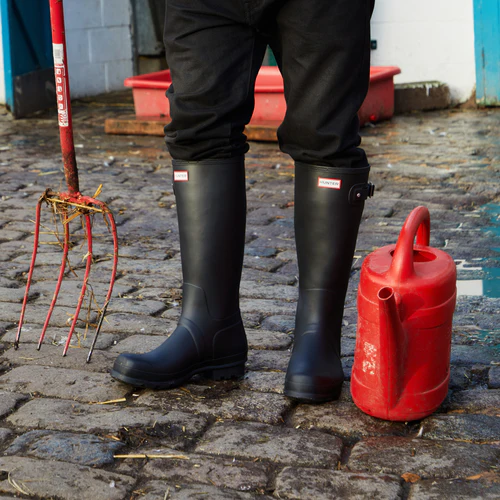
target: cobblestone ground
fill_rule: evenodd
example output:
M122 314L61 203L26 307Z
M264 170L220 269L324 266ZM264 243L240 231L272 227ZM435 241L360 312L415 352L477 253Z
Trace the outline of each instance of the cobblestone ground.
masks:
M62 178L57 130L53 112L14 122L0 113L0 499L32 496L45 499L230 499L255 497L293 499L370 498L393 499L500 498L500 359L498 315L500 308L500 222L499 217L500 111L449 111L403 116L362 130L364 146L371 160L376 196L367 202L346 306L343 336L343 359L348 381L354 355L357 287L362 260L372 249L395 242L403 220L420 203L430 208L432 221L431 245L447 250L458 264L459 294L454 321L450 393L438 412L419 422L391 423L364 415L352 402L347 381L340 401L322 405L295 404L282 395L284 378L292 341L298 279L293 236L293 165L273 144L252 144L247 163L248 226L241 303L251 348L245 380L218 383L201 379L172 391L137 390L112 380L108 372L117 354L126 351L142 352L157 346L174 328L181 308L181 268L170 162L160 137L105 136L103 119L131 112L129 94L121 94L75 104L75 137L83 192L91 195L102 182L103 195L118 218L121 248L118 285L91 364L85 364L88 343L82 321L69 356L62 358L62 346L82 278L82 232L75 229L71 264L78 277L69 272L43 348L38 352L35 345L52 292L61 255L57 245L42 245L20 348L14 351L13 342L31 253L34 206L45 187L61 188ZM90 282L97 301L102 303L110 268L110 240L96 218L95 268ZM49 213L44 221L45 233L51 225ZM44 242L56 241L50 234L43 234ZM113 457L134 454L139 458Z

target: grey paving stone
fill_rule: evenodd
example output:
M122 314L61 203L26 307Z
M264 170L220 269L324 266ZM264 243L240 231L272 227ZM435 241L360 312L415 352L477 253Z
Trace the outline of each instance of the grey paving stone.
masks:
M355 346L356 342L355 338L346 337L343 331L343 335L341 338L341 356L344 357L353 357L355 352Z
M296 261L297 258L295 249L288 249L278 253L276 256L277 258L286 262L292 261Z
M64 346L66 342L69 331L69 327L63 328L57 328L49 327L46 332L44 339L44 344L48 344ZM74 331L71 342L71 346L80 346L89 349L95 335L93 329L86 333L84 329L79 328ZM32 325L25 328L23 327L19 343L34 343L38 344L42 328L41 325L36 327ZM105 333L100 333L97 340L95 348L99 350L106 349L119 339L119 336ZM2 338L2 342L14 343L17 332L17 328L8 331Z
M252 257L256 257L267 258L276 256L278 251L276 248L268 247L254 247L248 244L245 248L245 255Z
M423 439L413 439L394 437L378 437L363 439L354 446L348 461L348 468L352 471L365 471L375 473L384 473L400 475L407 473L412 473L424 478L450 478L470 476L488 471L496 465L500 455L500 450L494 446L448 441L435 441Z
M274 258L264 258L257 256L253 256L245 255L243 264L245 268L251 268L271 273L275 272L283 263L281 260Z
M90 363L86 362L88 353L88 349L82 348L70 348L67 355L63 356L63 346L55 346L43 344L39 352L34 344L21 344L17 350L12 347L0 355L0 361L15 366L24 365L31 366L35 365L46 366L50 366L56 368L63 368L84 370L90 372L108 372L114 361L116 354L105 351L95 350Z
M10 414L19 403L27 399L27 396L23 394L17 394L12 392L8 392L0 391L0 419L9 414Z
M108 350L117 355L124 352L138 354L148 352L154 349L163 343L167 337L156 335L132 335L119 341Z
M167 335L173 331L177 323L162 318L158 318L144 315L139 316L139 315L123 313L115 313L106 316L106 320L103 324L102 332L113 333L140 334L163 335Z
M269 273L267 272L249 268L243 268L242 275L242 281L252 281L260 285L267 285L271 286L280 285L287 285L292 286L297 283L297 277L293 275L288 275L277 273Z
M7 330L7 329L12 327L13 325L12 323L8 322L0 321L0 335L4 335Z
M174 484L196 483L209 484L219 487L228 488L241 491L264 491L267 485L270 469L269 464L258 462L244 461L228 458L188 453L182 453L187 459L149 459L141 470L141 475L151 479L159 479L166 480ZM136 453L163 455L176 454L175 450L158 448L154 449L139 449Z
M95 373L79 370L61 369L50 367L33 365L17 367L0 377L0 388L8 391L28 394L36 393L51 397L55 397L83 402L102 402L122 398L130 392L132 388L115 380L108 374Z
M57 303L61 306L70 307L74 307L81 291L82 281L64 279L62 283L61 290L58 296ZM55 287L55 280L51 280L44 282L36 282L32 284L30 291L39 296L36 300L37 304L44 304L48 306L52 299ZM133 288L131 285L121 284L118 280L114 285L112 299L110 305L120 301L119 297L128 294ZM92 290L98 303L102 303L108 291L109 283L91 282Z
M445 406L446 411L465 411L468 413L479 413L494 416L498 416L500 413L500 390L494 389L472 389L468 390L454 392Z
M137 298L143 300L161 300L165 301L168 300L172 300L174 290L164 287L159 288L153 287L145 287L143 286L125 295L128 297ZM181 290L176 288L175 290L180 298L181 296Z
M272 372L274 371L266 372L262 371L258 372L251 371L247 371L243 380L241 381L240 386L243 389L247 389L252 391L267 392L274 392L279 394L283 394L285 377L285 372Z
M307 468L286 467L277 477L274 495L280 498L297 500L306 499L324 500L339 499L361 500L367 498L385 500L399 500L403 494L400 477L385 475L377 475Z
M183 448L189 445L203 433L207 425L207 419L201 416L175 411L165 413L142 408L121 407L117 405L93 405L77 403L73 401L44 398L30 401L9 417L7 421L16 427L29 430L36 429L87 433L120 432L130 440L134 441L134 434L139 428L141 437L150 436L156 436L165 445Z
M4 451L4 455L16 455L29 456L42 459L54 460L89 466L100 466L114 463L113 454L118 452L123 447L125 443L89 434L75 434L37 430L28 432L16 438L10 446Z
M25 326L28 327L36 328L44 324L47 314L48 306L35 304L28 304L25 315ZM64 328L69 328L72 320L71 318L75 311L76 303L75 306L70 308L61 307L56 305L51 316L50 325L55 327ZM4 321L17 323L19 319L21 308L21 304L15 304L4 302L0 302L0 314ZM86 312L82 307L77 325L80 327L85 327ZM95 321L96 315L92 314L89 320Z
M260 226L261 225L266 225L270 223L275 220L276 211L275 207L265 206L260 207L250 211L247 215L247 223L251 226L255 224ZM258 230L260 233L260 228Z
M203 484L180 484L172 482L158 481L150 481L141 488L141 500L163 500L167 499L184 500L203 500L207 499L220 500L251 499L256 497L250 493L239 492L234 490L219 488L215 486ZM259 498L273 498L267 497L259 496Z
M342 442L339 438L315 431L306 431L282 427L270 426L265 424L228 422L229 423L216 423L203 437L194 451L199 452L238 458L245 460L260 459L282 464L311 467L336 467L342 450Z
M0 479L0 493L15 494L21 492L29 496L35 496L45 498L55 498L67 500L87 500L92 498L106 500L122 500L131 490L135 482L134 478L109 472L62 462L16 457L0 457L0 469L9 475L9 479ZM13 485L17 485L17 490Z
M22 302L25 292L24 288L8 288L0 286L0 302ZM33 295L32 291L29 295Z
M500 389L500 366L496 366L491 368L490 367L489 375L489 379L488 384L489 388L494 389Z
M358 439L362 437L390 435L404 436L408 434L409 429L404 423L387 421L375 418L367 415L357 408L353 402L341 402L335 401L319 405L309 405L301 404L293 411L290 422L295 427L299 427L303 429L315 429L327 431L346 438L353 439Z
M166 304L162 301L142 299L140 300L118 298L111 301L108 310L108 314L119 313L123 313L141 315L147 315L154 316L159 314L166 309Z
M246 331L249 347L251 349L279 350L288 349L292 343L292 337L288 334L274 331L262 330L246 329Z
M3 446L5 442L6 443L13 435L12 431L9 429L4 428L0 428L0 446L4 447Z
M142 405L167 411L186 411L214 416L221 419L231 419L261 422L272 424L283 422L283 416L292 405L291 401L279 394L239 390L239 383L204 381L202 382L210 382L211 386L190 384L182 388L163 391L147 390L134 402L138 405Z
M463 440L475 442L497 442L500 435L500 417L480 414L448 414L431 416L423 421L425 437L429 439Z
M471 376L469 367L465 366L450 366L450 372L449 389L453 391L456 390L463 390L470 386L471 382Z
M177 298L172 301L169 304L171 307L163 312L160 317L173 322L177 324L180 318L182 311L180 301Z
M345 356L341 358L341 359L344 376L346 381L350 381L352 369L354 362L354 357L352 356Z
M267 370L280 371L286 371L291 354L290 350L284 351L254 350L250 350L248 354L247 369L253 371Z
M285 349L290 346L292 340L289 335L271 331L247 329L246 332L250 349L270 349L274 350ZM110 352L119 354L123 352L138 353L142 353L147 352L159 346L167 337L148 335L133 335L120 341L111 347Z
M295 315L275 315L267 317L263 320L262 324L262 328L273 331L278 331L282 332L287 333L294 331L295 327Z
M127 284L139 289L139 293L143 288L160 288L165 292L172 293L173 291L180 292L182 288L182 278L180 270L180 261L177 272L167 275L162 275L140 274L128 272L120 279L119 283Z
M252 299L250 298L246 299L244 298L240 300L240 307L242 314L256 312L265 315L277 315L294 314L296 309L296 302L287 302L278 300L266 299Z
M452 345L451 350L451 364L460 365L467 365L480 364L489 365L493 362L500 362L500 351L494 347L459 345Z
M409 493L408 500L461 500L484 499L492 500L500 498L500 481L497 475L497 479L494 483L483 480L465 480L461 479L441 480L427 480L419 481L412 485Z

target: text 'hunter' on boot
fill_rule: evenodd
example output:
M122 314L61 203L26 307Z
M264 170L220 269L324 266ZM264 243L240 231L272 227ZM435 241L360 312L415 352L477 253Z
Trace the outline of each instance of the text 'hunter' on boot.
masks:
M242 269L245 234L246 204L244 161L243 157L236 158L190 162L174 160L174 188L178 214L183 280L183 296L182 313L177 328L157 349L145 354L121 354L115 362L111 375L120 380L136 386L165 389L181 385L197 373L213 379L243 377L248 348L239 308L239 287Z
M357 236L365 199L373 194L373 185L368 183L369 167L341 168L313 165L296 162L295 175L295 233L299 273L299 292L293 350L285 378L285 395L306 402L325 402L339 397L344 377L340 355L340 339L345 297L349 280Z

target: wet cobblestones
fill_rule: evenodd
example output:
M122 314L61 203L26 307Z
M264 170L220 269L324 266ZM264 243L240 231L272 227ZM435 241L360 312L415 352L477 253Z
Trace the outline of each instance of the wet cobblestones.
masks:
M77 230L70 264L79 276L69 273L44 346L37 352L36 344L61 258L56 245L42 245L19 350L12 348L31 251L34 206L47 185L58 191L63 180L55 115L51 111L27 120L13 121L0 112L0 499L32 496L42 499L284 498L289 499L369 498L393 499L500 498L500 330L497 319L500 308L500 110L446 111L406 115L362 130L363 143L372 164L371 180L377 187L376 196L367 202L358 242L344 320L343 363L349 377L354 349L357 286L362 259L377 247L395 242L407 214L422 203L431 211L431 244L450 253L458 265L459 294L454 320L450 393L437 413L419 422L389 423L364 415L351 401L348 381L339 401L321 405L297 405L282 395L283 381L290 352L297 287L297 271L293 234L293 164L274 144L252 143L247 162L248 218L241 304L251 350L244 381L215 382L197 378L183 388L167 391L138 390L112 380L107 373L119 352L142 352L155 347L174 329L182 301L179 241L169 159L160 137L104 136L104 119L131 112L130 95L121 93L74 104L75 137L82 192L93 195L98 185L117 218L121 248L117 287L91 364L84 363L92 333L86 335L83 312L69 356L62 358L62 346L82 279L83 240ZM103 225L96 222L95 268L90 279L97 302L102 303L110 271L110 240ZM116 453L158 455L165 458L111 458Z

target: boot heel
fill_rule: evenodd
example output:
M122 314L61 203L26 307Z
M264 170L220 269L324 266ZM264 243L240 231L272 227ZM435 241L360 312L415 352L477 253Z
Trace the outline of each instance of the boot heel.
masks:
M241 364L235 366L215 369L204 372L205 376L213 380L221 380L238 379L243 377L245 373L245 365Z

